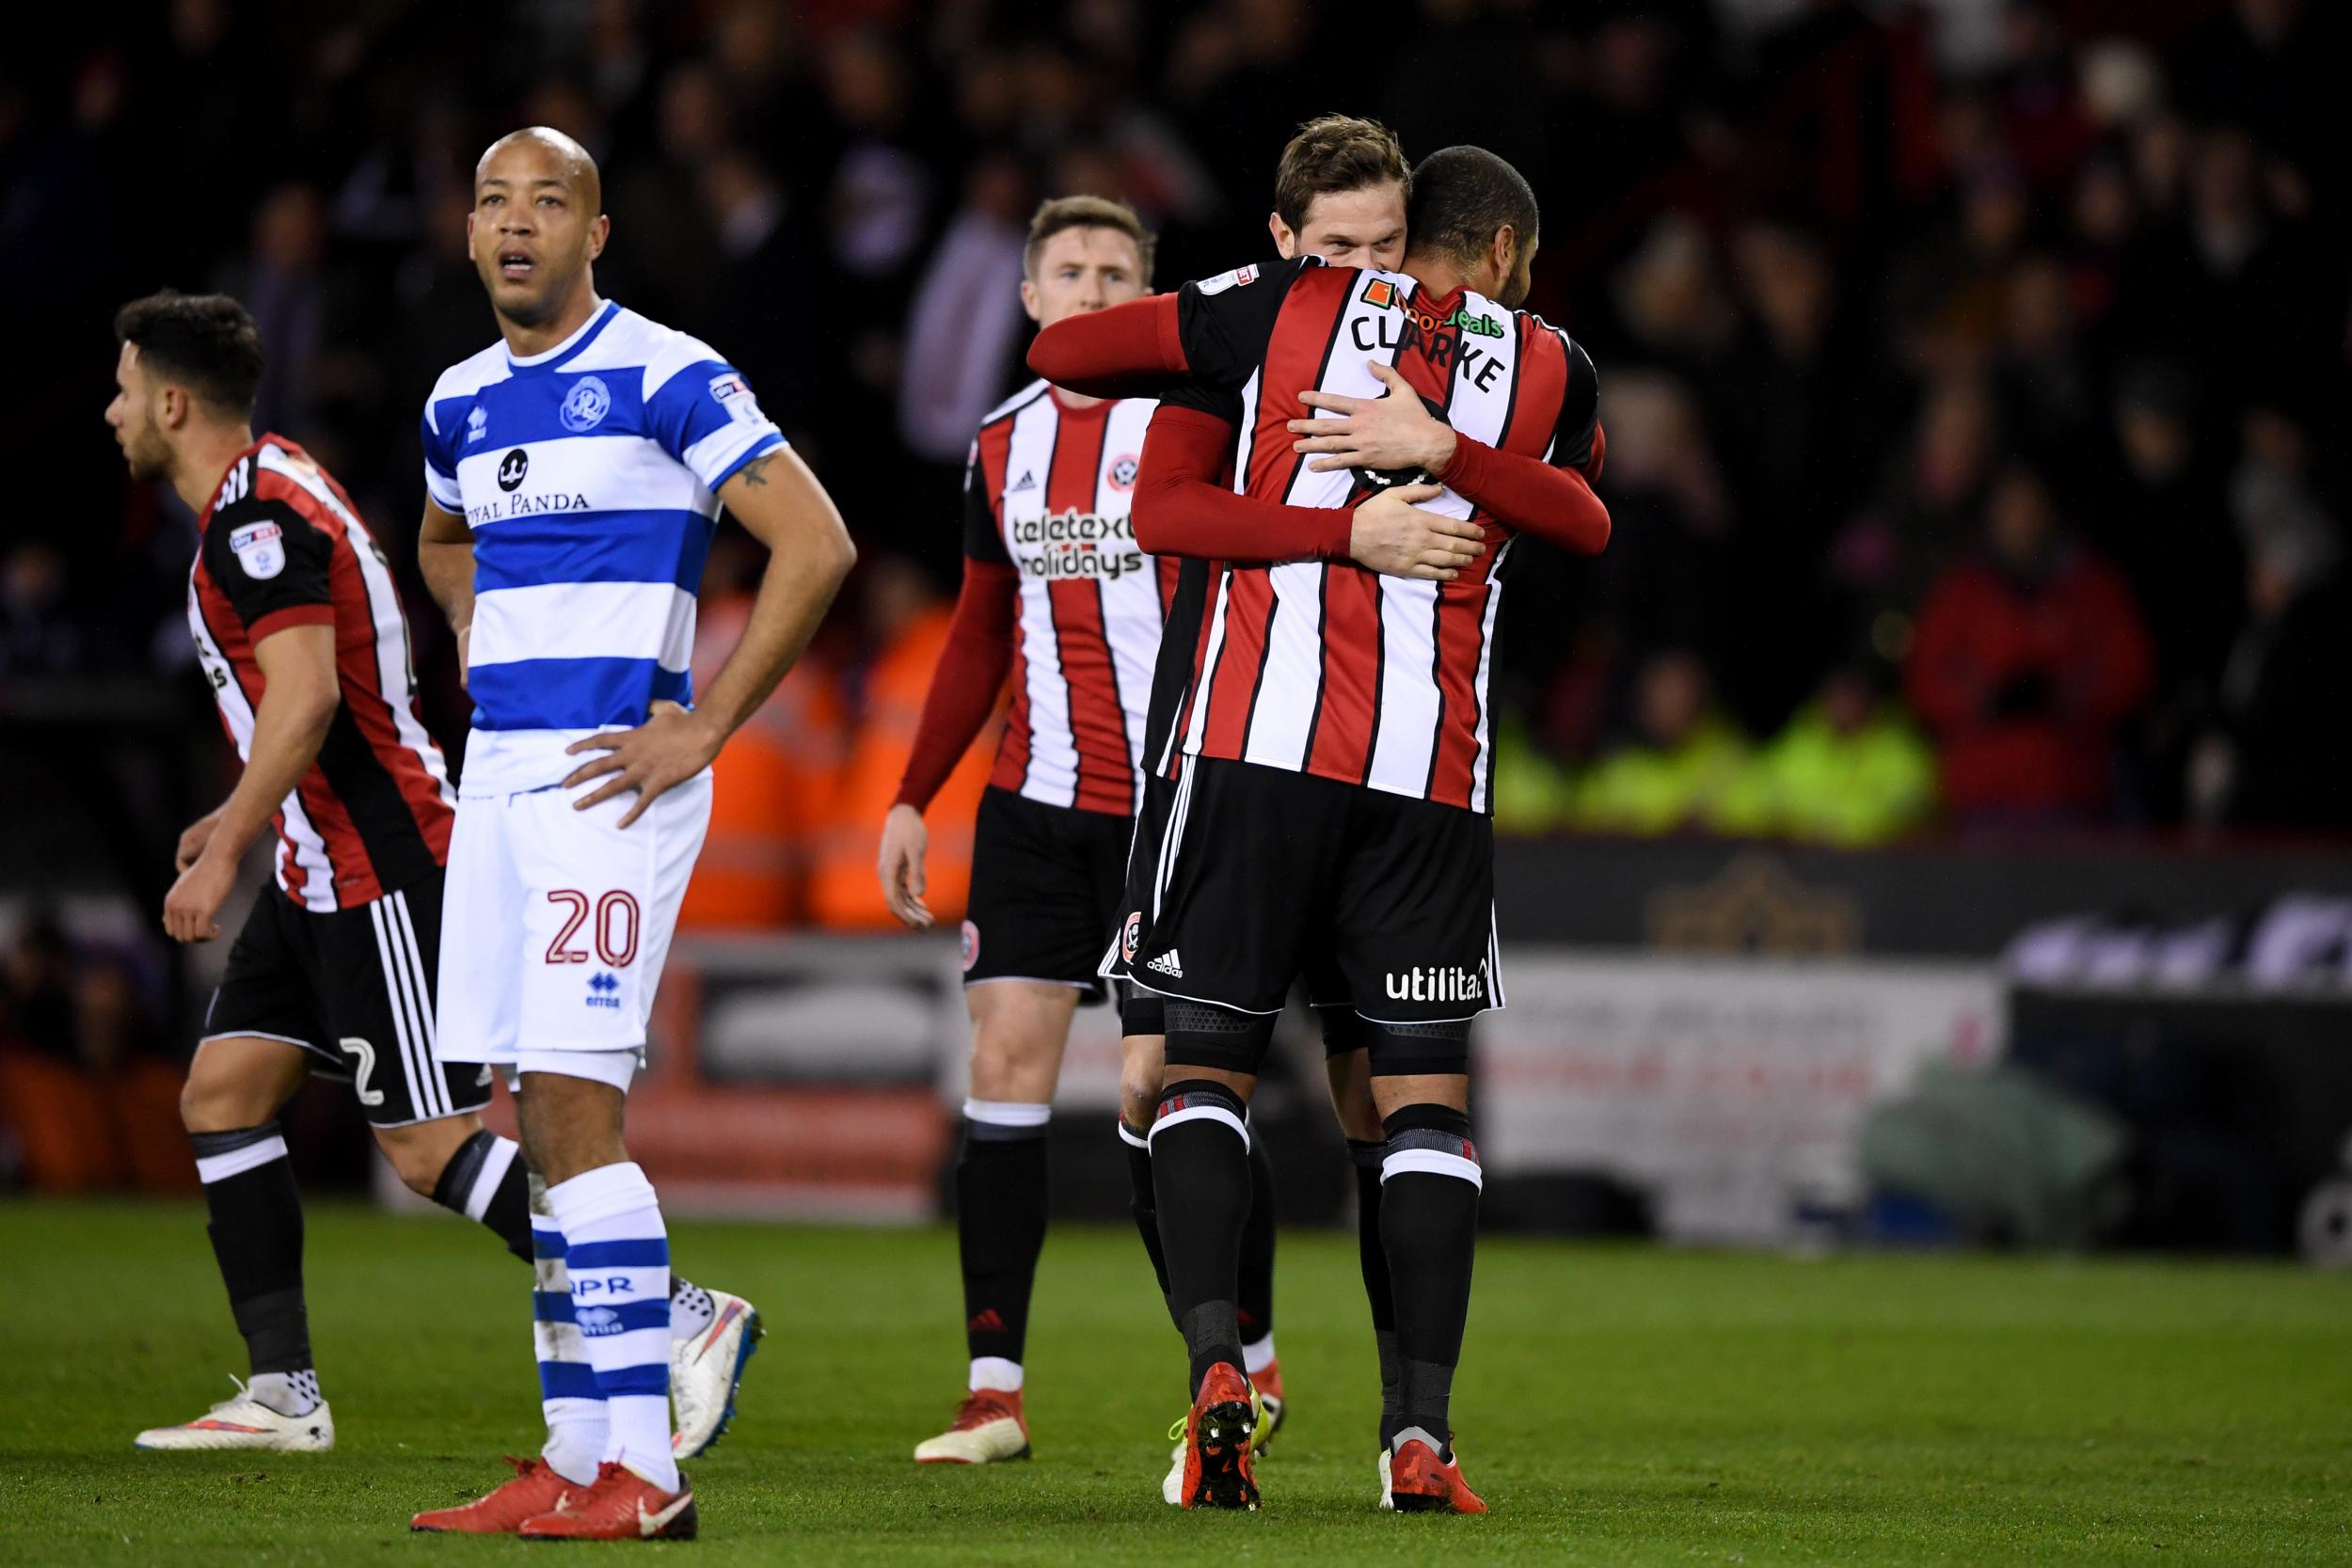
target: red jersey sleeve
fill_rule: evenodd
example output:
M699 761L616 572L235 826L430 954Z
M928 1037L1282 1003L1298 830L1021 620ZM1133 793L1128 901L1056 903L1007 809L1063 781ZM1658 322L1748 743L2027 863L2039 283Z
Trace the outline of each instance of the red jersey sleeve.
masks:
M1204 410L1164 404L1153 415L1130 507L1136 545L1154 554L1253 564L1304 559L1344 559L1350 550L1353 509L1294 506L1246 497L1218 482L1235 440L1234 425Z

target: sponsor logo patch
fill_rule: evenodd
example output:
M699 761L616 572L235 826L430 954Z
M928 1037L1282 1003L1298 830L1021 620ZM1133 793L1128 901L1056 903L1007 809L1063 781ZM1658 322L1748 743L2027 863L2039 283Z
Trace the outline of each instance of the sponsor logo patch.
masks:
M1212 295L1235 287L1246 286L1257 279L1260 269L1255 265L1248 265L1200 282L1196 287L1201 295Z
M486 410L477 405L468 417L466 441L469 444L485 439L486 436Z
M1367 284L1362 297L1367 304L1378 308L1392 308L1396 303L1397 292L1393 284L1384 279L1375 279Z
M560 412L562 421L566 428L576 433L583 433L596 427L604 420L612 406L611 393L605 383L597 376L588 375L574 383L567 393Z
M589 978L586 983L590 994L585 999L585 1005L592 1008L618 1010L622 1005L617 994L621 985L617 977L609 972L600 971Z
M749 385L739 373L729 372L712 378L708 385L709 393L727 412L731 420L738 423L757 424L765 421L765 418Z
M274 522L260 522L238 527L230 534L230 547L247 577L259 579L273 578L283 571L287 560L280 526Z
M1486 994L1486 964L1483 959L1475 970L1459 967L1418 966L1401 974L1391 972L1384 974L1384 988L1390 1000L1425 1002L1480 1002Z
M497 483L502 490L511 493L521 485L528 474L529 461L527 450L519 447L510 451L501 458L496 472Z
M1179 979L1184 978L1184 972L1177 950L1171 949L1150 961L1146 967L1151 970Z

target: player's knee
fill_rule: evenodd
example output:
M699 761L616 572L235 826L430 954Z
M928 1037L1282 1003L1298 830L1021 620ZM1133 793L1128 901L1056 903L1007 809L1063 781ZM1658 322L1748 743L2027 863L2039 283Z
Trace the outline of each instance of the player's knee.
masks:
M1386 1141L1381 1168L1384 1181L1407 1174L1425 1174L1460 1179L1480 1187L1483 1183L1467 1111L1433 1102L1416 1102L1394 1110L1382 1122Z
M1360 1143L1377 1143L1385 1137L1381 1117L1372 1092L1368 1067L1362 1054L1353 1050L1327 1057L1327 1075L1336 1118L1345 1138Z
M271 1119L278 1109L266 1088L227 1069L206 1067L206 1054L199 1051L181 1089L179 1107L183 1127L190 1132L223 1132L260 1125Z
M408 1127L377 1129L376 1138L380 1149L405 1185L421 1196L432 1196L452 1154L480 1126L478 1117L463 1117L435 1120Z

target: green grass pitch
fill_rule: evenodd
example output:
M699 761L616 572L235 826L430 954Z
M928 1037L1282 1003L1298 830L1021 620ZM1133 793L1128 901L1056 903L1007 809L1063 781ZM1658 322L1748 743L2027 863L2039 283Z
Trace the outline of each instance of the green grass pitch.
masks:
M1029 1355L1035 1462L979 1470L917 1469L908 1451L947 1416L961 1378L952 1235L683 1223L674 1251L691 1276L751 1295L771 1324L732 1436L695 1467L704 1538L662 1550L714 1563L984 1564L1649 1564L2352 1563L2352 1280L2271 1266L1927 1258L1792 1259L1491 1240L1485 1247L1455 1415L1467 1472L1496 1510L1485 1519L1407 1518L1378 1513L1372 1450L1378 1389L1349 1236L1285 1234L1277 1326L1295 1416L1263 1468L1260 1515L1183 1515L1158 1501L1168 1421L1182 1408L1183 1360L1130 1233L1066 1227L1048 1242ZM504 1474L497 1455L537 1443L525 1271L456 1221L314 1209L308 1242L314 1342L342 1446L327 1457L137 1454L128 1441L139 1426L197 1414L243 1365L195 1207L0 1204L0 1252L14 1273L0 1315L0 1564L333 1565L535 1560L563 1548L409 1535L409 1513L466 1497Z

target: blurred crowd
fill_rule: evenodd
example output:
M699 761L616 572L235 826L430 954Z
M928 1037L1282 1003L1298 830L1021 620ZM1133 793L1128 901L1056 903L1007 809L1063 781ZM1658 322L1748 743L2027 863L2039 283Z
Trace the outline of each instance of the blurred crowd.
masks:
M608 295L708 339L738 362L842 504L866 562L815 654L735 751L702 912L712 923L880 923L871 849L955 589L961 460L978 416L1024 377L1017 286L1025 217L1046 194L1122 196L1163 232L1161 286L1262 256L1274 158L1296 121L1329 109L1381 117L1417 155L1458 140L1493 147L1530 175L1546 214L1533 305L1589 345L1601 371L1615 541L1597 561L1520 560L1498 668L1498 816L1506 832L1748 832L1864 846L1928 829L2202 828L2302 833L2352 827L2329 690L2342 660L2352 140L2329 99L2352 30L2334 0L515 0L463 8L164 0L97 36L27 43L0 61L0 299L18 355L0 437L56 502L16 511L0 554L0 709L29 676L185 677L187 522L168 498L128 485L103 427L115 304L159 285L232 290L256 310L272 357L258 420L310 445L349 485L408 583L437 731L463 737L452 648L410 571L421 402L437 372L494 336L464 245L472 156L497 132L536 120L574 133L601 159L614 237L597 276ZM723 656L757 557L732 546L713 552L701 657ZM951 789L933 828L951 886L961 796Z

